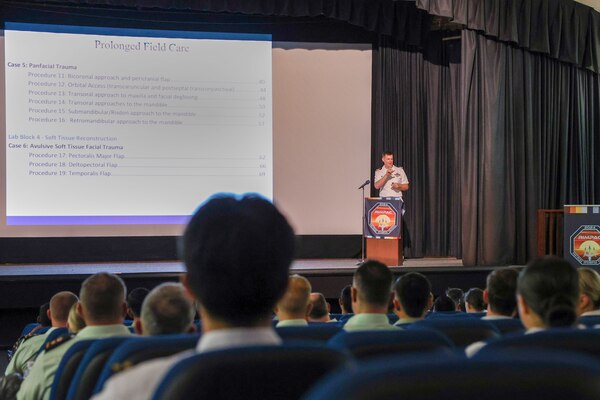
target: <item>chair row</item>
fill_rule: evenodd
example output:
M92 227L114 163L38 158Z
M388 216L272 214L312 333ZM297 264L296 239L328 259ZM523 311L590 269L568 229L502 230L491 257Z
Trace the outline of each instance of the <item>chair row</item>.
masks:
M187 334L148 338L144 337L120 337L97 340L83 340L76 343L67 351L60 364L51 391L51 399L86 399L103 388L104 384L113 374L147 360L170 355L195 347L200 336ZM301 344L313 352L323 349L334 351L326 354L342 354L349 360L362 363L368 360L382 356L399 355L434 352L447 355L465 354L449 337L437 331L430 329L396 330L351 332L339 332L324 345L315 342L298 342L297 337L287 336L287 331L303 329L310 331L313 327L279 328L278 333L282 336L287 347L296 348ZM511 335L491 341L477 354L484 354L516 349L537 348L566 351L583 354L600 361L600 330L555 329L528 335ZM235 349L230 356L234 357Z

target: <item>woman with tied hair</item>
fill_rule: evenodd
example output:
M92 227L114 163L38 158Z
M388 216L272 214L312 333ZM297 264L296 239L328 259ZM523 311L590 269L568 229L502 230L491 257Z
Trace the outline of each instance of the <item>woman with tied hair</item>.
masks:
M579 316L596 316L600 315L600 274L591 268L578 268L579 278L579 287L580 291L578 307L578 312Z
M577 311L579 299L579 277L577 271L573 266L563 259L555 257L546 257L532 261L519 275L517 283L517 303L521 320L528 332L555 327L573 327L577 320Z

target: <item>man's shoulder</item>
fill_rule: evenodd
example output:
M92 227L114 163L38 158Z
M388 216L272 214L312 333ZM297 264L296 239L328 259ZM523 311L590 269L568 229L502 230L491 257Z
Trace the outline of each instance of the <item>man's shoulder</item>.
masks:
M92 398L93 400L112 399L117 398L138 399L144 399L151 398L154 391L171 366L181 359L191 355L195 354L195 351L186 351L169 356L155 359L144 362L119 373L110 378L106 383L102 392Z
M64 349L64 345L71 342L74 337L74 336L70 334L66 334L58 337L52 340L45 344L44 351L48 353L49 352L55 351L60 348Z

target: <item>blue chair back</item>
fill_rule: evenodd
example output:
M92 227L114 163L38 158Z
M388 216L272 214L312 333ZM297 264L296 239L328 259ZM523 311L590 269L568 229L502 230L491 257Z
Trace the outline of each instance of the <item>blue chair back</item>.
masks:
M485 354L488 352L497 352L506 350L525 349L536 349L559 350L585 354L600 359L600 331L568 328L562 329L551 329L529 334L507 336L490 342L477 353Z
M61 360L56 371L52 385L51 384L50 400L65 400L66 398L70 383L75 374L80 362L83 358L85 353L92 344L97 340L92 339L90 340L80 340L73 343L70 348L66 351Z
M584 325L589 328L592 328L598 325L600 325L600 315L598 316L583 316L579 318L579 323Z
M346 368L351 366L352 362L346 353L318 345L287 345L281 346L254 346L202 353L181 360L171 368L155 392L153 400L179 400L195 398L203 399L216 398L224 400L243 399L248 400L299 399L306 390L324 376L337 368Z
M326 342L335 335L342 331L342 327L336 323L322 323L318 324L311 324L307 326L300 326L280 327L275 329L277 333L284 341L297 340L309 340L313 341Z
M169 335L150 337L133 337L126 340L117 347L105 363L94 388L93 394L99 393L103 388L107 380L114 374L136 365L142 362L156 358L169 356L195 347L200 337L200 334L182 334L178 335Z
M457 347L465 347L472 343L491 339L499 337L500 333L496 327L487 321L470 317L471 318L451 318L429 319L418 321L410 325L406 330L419 329L432 329L440 332L447 336Z
M329 347L348 350L358 360L364 360L379 356L387 355L434 351L444 349L451 350L454 346L452 342L442 334L433 330L408 330L399 329L395 330L380 330L348 332L342 332L333 337L328 343Z
M509 319L486 319L486 321L495 326L502 335L510 334L515 333L522 333L526 330L520 319L511 318Z
M92 394L100 374L107 360L115 349L126 340L130 338L129 336L122 336L120 337L111 337L95 341L86 352L77 369L69 386L66 399L69 400L86 400L90 398Z
M587 357L580 358L571 354L556 354L546 352L528 354L527 358L497 357L490 359L468 359L457 357L441 357L434 355L378 359L362 364L355 370L334 373L312 388L303 400L382 400L397 399L428 400L442 397L451 399L472 400L529 400L533 399L556 400L572 399L589 400L600 398L600 367Z

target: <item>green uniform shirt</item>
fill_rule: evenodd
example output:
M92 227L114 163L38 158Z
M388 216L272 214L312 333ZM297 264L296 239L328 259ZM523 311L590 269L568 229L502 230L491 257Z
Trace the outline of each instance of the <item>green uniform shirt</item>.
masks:
M277 327L282 327L301 326L308 326L308 322L306 320L302 319L292 319L290 320L283 320L278 322L276 326Z
M30 400L49 399L52 385L57 370L62 357L71 346L76 342L80 340L98 339L117 336L127 336L131 334L127 327L121 324L115 325L88 326L83 329L72 339L61 345L47 351L43 351L38 357L28 376L23 382L17 395L17 400Z
M30 360L34 360L40 348L48 336L49 333L56 328L51 328L43 334L32 336L30 337L20 344L7 367L5 373L7 375L14 373L24 374L27 364Z
M347 321L343 328L346 331L375 330L382 329L399 329L389 323L388 315L384 314L362 313L360 314L356 314Z

